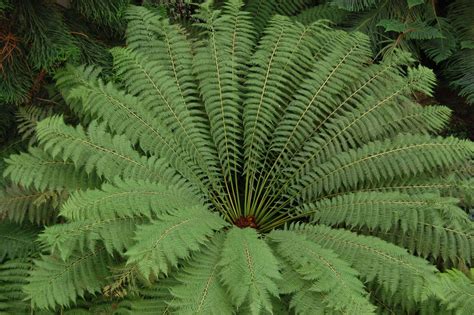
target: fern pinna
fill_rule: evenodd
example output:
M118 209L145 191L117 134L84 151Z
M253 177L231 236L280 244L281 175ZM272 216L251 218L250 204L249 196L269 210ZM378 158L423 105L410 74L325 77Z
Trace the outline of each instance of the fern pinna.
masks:
M141 6L128 9L127 47L113 48L116 82L101 81L99 71L90 67L68 68L57 75L57 83L70 106L84 121L83 125L69 126L58 116L45 119L37 125L38 146L26 153L9 157L6 174L25 189L69 185L70 167L79 183L58 212L64 223L48 226L39 237L43 251L23 288L34 309L62 309L101 294L120 306L116 312L188 314L251 314L282 313L310 314L414 312L429 308L448 313L463 310L463 299L452 300L444 290L473 289L469 279L460 272L442 278L438 269L470 267L473 255L472 224L449 191L473 186L457 174L474 155L472 142L434 136L447 122L450 112L443 106L420 107L410 96L414 93L430 94L435 78L429 69L413 65L410 57L401 52L376 64L372 62L369 41L364 34L331 30L323 21L305 26L284 16L274 16L262 32L256 31L250 14L243 10L241 0L228 1L218 12L203 5L198 14L202 35L192 42L183 29ZM47 169L41 167L50 161L63 161Z

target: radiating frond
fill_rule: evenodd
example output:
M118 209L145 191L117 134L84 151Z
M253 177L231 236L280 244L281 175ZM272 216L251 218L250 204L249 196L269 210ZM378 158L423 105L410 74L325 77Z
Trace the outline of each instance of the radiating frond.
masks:
M451 138L432 138L428 136L400 135L393 139L369 143L361 148L343 153L307 173L291 187L292 194L297 194L305 199L311 199L323 193L330 193L340 189L351 189L370 178L372 184L392 181L400 177L408 178L422 173L428 170L435 170L452 167L472 154L474 148L470 142Z
M322 301L327 307L341 312L355 314L367 314L374 313L375 308L369 303L363 284L358 278L358 272L351 268L348 263L341 259L330 250L322 248L321 246L307 239L304 235L300 235L290 231L275 231L269 234L270 239L276 243L276 251L296 272L309 286L306 290L323 295Z
M71 161L66 161L57 157L53 157L37 147L31 147L27 153L21 153L17 155L12 155L5 161L8 165L4 173L13 183L20 185L25 188L32 188L39 191L69 189L73 190L91 188L96 186L101 182L94 172L86 173L83 169L77 168L75 164Z
M54 309L56 305L69 306L77 301L77 297L83 297L87 293L95 294L100 291L106 277L110 274L107 266L111 262L104 248L99 248L93 251L81 254L73 255L66 261L61 260L58 256L44 256L40 259L35 261L35 269L32 270L28 279L28 283L22 288L34 307L41 309Z
M27 259L13 259L0 264L0 314L27 314L32 312L31 305L25 301L25 295L22 291L22 286L26 284L28 281L29 270L31 269L32 265L31 261Z
M219 276L220 268L219 264L220 258L220 254L224 241L224 234L216 234L206 248L192 256L176 277L180 284L169 288L174 299L170 301L170 306L177 312L181 314L229 314L233 313L232 306L227 291L220 282Z
M163 213L170 210L174 210L195 205L200 203L199 199L189 192L183 187L172 186L159 183L139 180L114 180L112 184L104 184L100 190L95 190L79 191L71 195L70 199L62 206L60 214L65 217L71 220L76 221L91 219L102 219L104 220L116 218L137 217L143 216L150 218L157 214Z
M179 259L188 258L191 252L199 250L200 246L208 241L208 237L212 235L215 230L219 230L226 225L225 221L215 214L208 211L205 207L200 206L196 206L172 211L158 216L157 220L151 222L151 224L140 226L137 230L135 238L136 244L129 249L126 253L128 265L136 264L139 272L146 278L157 276L161 274L168 274L171 268L178 264Z
M430 294L429 286L435 279L435 267L430 265L424 260L413 256L403 249L374 237L357 235L357 234L341 229L334 230L322 225L313 226L305 225L296 225L289 228L299 234L305 235L307 239L315 242L324 248L333 250L340 258L345 260L350 263L351 267L358 271L363 279L366 281L374 282L383 290L383 294L389 297L396 294L400 295L404 299L417 302L425 300Z
M14 224L9 222L1 221L0 224L0 263L7 259L25 258L30 254L36 251L37 247L35 240L39 230L31 226Z
M271 296L278 297L278 289L275 282L281 277L278 268L278 263L271 250L264 240L260 239L256 231L249 228L241 229L233 227L227 234L221 254L221 259L219 264L221 267L220 276L228 291L232 302L238 307L245 303L249 305L251 314L259 314L264 311L272 312Z
M435 258L441 257L445 260L451 259L454 263L459 259L466 261L471 261L474 251L474 227L463 210L457 207L458 200L453 198L443 198L436 194L410 194L395 192L358 192L340 195L333 198L324 199L313 204L303 206L300 212L311 215L313 222L333 226L343 226L361 231L368 229L371 233L377 234L395 244L406 246L412 252L424 257L431 256Z
M439 283L435 283L435 290L437 295L448 310L460 315L469 315L474 307L474 282L472 278L473 271L471 270L471 278L468 277L460 271L453 269L439 275Z
M34 224L41 225L48 223L53 222L58 211L58 207L66 199L68 195L66 191L39 191L32 189L26 189L13 185L0 190L0 217L8 218L10 220L17 223L24 223L27 221Z
M111 180L120 175L125 178L146 179L160 180L164 177L169 179L170 170L164 169L165 163L161 160L154 158L149 158L141 157L132 147L131 143L123 136L114 136L106 132L105 126L97 123L91 123L86 132L81 126L73 127L66 125L63 121L61 117L51 117L40 122L37 129L38 137L41 146L54 157L60 154L64 161L70 160L78 167L83 167L87 173L94 171L99 175Z

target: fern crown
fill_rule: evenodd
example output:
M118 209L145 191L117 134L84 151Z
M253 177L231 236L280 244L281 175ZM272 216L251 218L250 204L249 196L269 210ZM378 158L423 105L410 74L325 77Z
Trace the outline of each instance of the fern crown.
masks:
M58 87L83 124L76 126L67 125L59 115L42 120L37 127L38 146L25 153L9 157L6 175L26 189L69 188L72 192L58 213L67 223L47 227L39 237L47 253L37 260L24 290L36 308L52 309L74 305L79 298L102 292L118 297L128 296L122 304L134 314L156 312L184 314L234 314L295 313L300 314L333 313L372 314L394 304L411 310L436 296L429 284L438 282L434 260L449 266L471 263L473 254L472 225L456 199L445 195L456 173L474 154L474 147L469 141L433 136L449 120L449 110L442 106L419 106L413 99L413 93L431 94L435 78L431 70L413 64L411 58L402 52L373 64L369 40L364 34L331 30L323 20L306 26L276 14L262 30L255 28L252 15L243 8L241 0L229 0L218 12L204 8L199 12L201 39L190 42L184 29L140 6L128 9L127 46L112 49L117 82L103 82L98 69L89 67L67 68L57 75ZM65 180L74 174L74 181Z

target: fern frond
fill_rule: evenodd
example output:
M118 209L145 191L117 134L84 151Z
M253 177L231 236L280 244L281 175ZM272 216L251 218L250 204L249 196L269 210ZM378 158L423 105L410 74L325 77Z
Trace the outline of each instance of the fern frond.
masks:
M339 48L325 47L334 53L327 54L324 59L318 61L317 71L312 71L304 82L295 93L294 100L288 106L274 133L271 149L279 153L273 164L286 164L287 156L293 156L296 151L300 149L305 140L311 137L315 130L314 126L318 126L329 115L337 108L341 99L331 96L335 93L342 98L346 95L345 86L350 84L361 75L360 60L368 60L371 53L368 38L364 35L357 32L343 40L333 44Z
M132 147L131 143L123 136L113 136L106 132L106 127L95 122L90 124L86 132L81 126L74 127L65 125L61 116L56 116L44 120L38 124L37 131L39 141L41 146L54 157L60 155L64 161L70 160L78 167L84 167L85 172L89 173L94 171L99 175L111 180L118 176L122 176L126 178L163 180L163 176L169 180L174 177L170 175L171 170L164 171L165 165L163 161L158 159L141 157Z
M226 290L220 282L219 275L220 268L219 264L221 252L225 238L223 234L215 234L207 247L199 252L193 255L189 261L179 272L176 277L180 284L169 288L173 298L169 304L173 310L181 314L207 314L216 315L233 313L232 305Z
M225 177L232 177L240 170L242 163L241 145L243 132L241 123L242 119L242 77L246 66L245 62L251 56L255 35L249 14L239 10L242 1L228 2L224 14L211 20L207 25L209 39L197 49L193 66L193 70L199 82L199 89L203 99L206 112L209 118L212 138L217 148ZM231 185L235 186L234 179L230 179Z
M27 259L15 259L13 260L9 260L3 263L0 263L0 314L4 315L13 314L27 314L32 312L31 306L28 302L24 301L25 295L22 291L22 286L27 283L28 275L33 263Z
M199 199L189 192L183 187L170 186L159 183L146 181L129 180L114 180L112 184L105 183L100 190L79 191L72 194L67 202L62 206L60 214L65 217L71 220L76 221L91 219L102 219L125 218L138 217L142 216L151 218L155 214L162 213L169 210L173 210L192 206L200 203Z
M339 189L350 189L370 178L372 183L380 183L392 181L400 176L407 178L423 173L429 169L433 170L452 167L461 161L472 156L474 149L471 142L450 138L432 138L428 136L400 135L393 139L382 142L373 142L356 150L351 150L346 152L310 171L291 187L291 192L307 200L311 199L323 193L329 193Z
M355 314L373 314L375 309L369 302L363 284L358 278L359 274L344 261L339 258L332 250L328 250L309 240L303 235L297 234L291 231L275 231L269 234L269 238L275 243L276 252L289 264L293 267L298 275L311 285L308 290L323 295L323 302L327 307L343 313L349 312Z
M249 305L250 313L256 315L264 311L272 312L271 296L278 297L278 289L275 281L281 277L279 271L278 262L271 250L264 240L260 239L256 231L250 228L242 229L234 227L227 234L221 253L221 259L219 264L221 268L220 275L221 280L225 285L228 290L230 298L235 306L240 307L244 302Z
M38 229L27 225L19 225L5 221L0 221L0 263L7 259L25 258L30 254L36 251L37 247L35 240L39 231Z
M335 230L322 225L313 226L307 225L294 225L289 228L299 234L305 235L307 239L315 242L324 248L333 250L340 258L346 260L353 268L359 272L362 278L366 281L374 282L383 290L384 294L389 297L395 294L400 294L405 299L418 302L425 300L431 293L429 288L432 282L436 280L435 275L436 268L428 264L425 260L411 255L406 250L376 238L368 236L363 236L347 231L341 229Z
M51 222L55 220L59 205L66 199L68 195L66 191L39 191L31 189L26 189L13 185L0 190L0 217L4 217L16 223L23 223L26 221L34 224L41 225Z
M89 79L84 78L85 83L76 86L76 88L69 92L69 98L82 99L83 111L90 113L90 116L103 119L112 131L118 134L123 134L122 138L126 139L133 144L138 143L143 150L159 157L170 157L168 160L174 168L183 174L190 180L199 185L204 186L202 189L205 190L205 177L202 173L202 169L195 164L192 157L182 148L177 144L179 143L172 131L165 127L152 110L141 106L139 100L132 95L126 94L119 90L111 83L104 85L101 80L86 81ZM89 75L86 72L84 76Z
M212 235L215 230L219 230L228 224L217 215L208 211L205 207L199 206L194 206L173 211L159 215L157 220L153 221L148 225L142 225L137 230L135 238L136 244L125 253L128 259L126 264L131 265L136 264L138 271L146 278L152 278L161 274L168 274L169 271L178 264L179 259L188 258L191 252L199 250L200 246L208 241L208 237Z
M38 122L53 114L53 108L49 107L44 108L37 106L28 106L26 107L20 107L16 115L17 119L18 127L17 125L18 132L23 140L28 140L29 144L30 145L34 144L36 140L35 132L36 126Z
M66 261L61 260L58 256L44 256L40 259L35 261L35 269L32 270L28 279L28 283L22 288L34 307L41 309L49 309L53 310L57 306L69 307L72 303L76 303L78 296L83 298L86 293L94 294L100 291L110 273L107 267L111 260L103 248L99 248L93 251L80 254L73 255Z
M467 262L472 260L474 249L474 230L464 211L456 206L458 200L453 198L443 198L436 194L416 194L412 195L396 192L358 192L338 196L330 199L324 199L313 204L302 207L301 212L311 214L311 218L316 222L332 226L344 226L361 231L367 229L372 233L377 235L380 230L380 236L396 244L407 246L412 253L416 253L420 256L426 257L430 256L456 262L460 259Z
M157 118L154 119L162 122L160 129L168 130L174 136L169 138L175 140L179 148L186 149L181 154L187 155L179 157L189 160L191 165L192 161L198 165L204 170L208 170L204 174L215 181L219 179L219 176L209 170L216 168L217 162L214 158L214 148L208 146L209 141L209 137L202 137L202 129L195 129L196 121L200 121L199 113L194 113L189 111L182 97L179 86L169 83L175 78L165 75L165 68L159 63L147 59L145 55L137 53L125 48L114 48L112 52L117 73L126 82L126 86L130 94L136 95L141 107ZM151 151L159 154L163 153L155 150ZM171 149L177 149L173 146Z
M4 176L8 177L13 183L20 185L25 188L32 188L39 191L69 189L71 190L92 188L98 186L100 179L92 172L86 173L81 169L76 167L73 162L63 160L46 153L41 149L36 147L31 147L27 153L24 152L17 155L12 155L5 161L8 165L4 172Z
M103 246L112 257L115 253L122 254L133 244L133 238L136 227L141 224L146 223L148 220L140 218L117 217L119 218L101 219L86 219L79 222L73 222L46 227L44 231L38 239L51 254L59 256L63 261L67 261L72 255L77 254L83 255L94 250L98 246Z
M256 29L260 34L266 26L268 22L272 17L274 15L279 14L289 16L291 16L301 11L305 8L312 4L310 0L276 0L272 1L264 0L249 0L246 4L245 10L252 13Z
M435 291L437 295L441 300L442 304L446 306L447 310L452 311L456 314L463 315L469 315L474 307L474 281L458 270L453 269L439 275L439 282L435 283ZM471 277L473 273L471 269Z
M341 24L348 15L346 11L334 6L327 4L319 4L307 9L303 10L292 18L303 24L307 25L315 22L319 20L328 20L332 23L336 25Z
M286 107L295 88L303 79L313 64L313 52L317 47L311 39L323 30L323 25L313 25L306 27L300 24L293 23L287 18L276 16L272 20L264 36L260 41L257 51L252 57L252 64L246 81L245 90L247 91L243 114L244 138L244 157L245 165L244 172L247 177L247 181L251 182L256 175L262 169L265 153L265 147L268 143L278 120L279 116Z

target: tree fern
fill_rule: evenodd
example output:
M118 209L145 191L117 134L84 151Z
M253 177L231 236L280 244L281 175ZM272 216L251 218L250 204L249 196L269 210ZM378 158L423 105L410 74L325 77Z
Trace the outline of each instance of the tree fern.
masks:
M191 42L184 30L145 8L130 7L126 15L129 23L127 48L114 48L116 82L105 83L97 69L68 67L57 75L58 83L68 103L81 117L81 125L69 126L58 115L37 123L38 146L29 153L10 157L8 176L31 189L73 184L47 175L63 170L38 168L45 173L35 177L29 166L48 158L60 161L87 179L94 178L93 184L77 185L59 211L61 224L47 227L39 237L44 255L37 259L24 290L35 309L55 309L96 301L92 296L100 294L119 303L120 309L131 313L274 314L300 314L329 313L370 314L398 308L415 312L445 303L447 298L433 286L446 266L470 267L472 262L472 224L453 191L466 189L470 179L459 175L474 155L474 146L468 141L434 136L446 123L450 113L443 107L421 107L413 100L412 93L430 94L435 82L434 74L426 67L414 67L412 57L398 50L378 63L373 62L368 38L362 34L331 30L323 21L305 25L283 16L275 16L266 24L264 17L253 20L241 1L233 0L213 12L207 4L198 11L200 34ZM281 0L267 11L291 13L296 8ZM253 4L247 5L252 12L259 12Z

